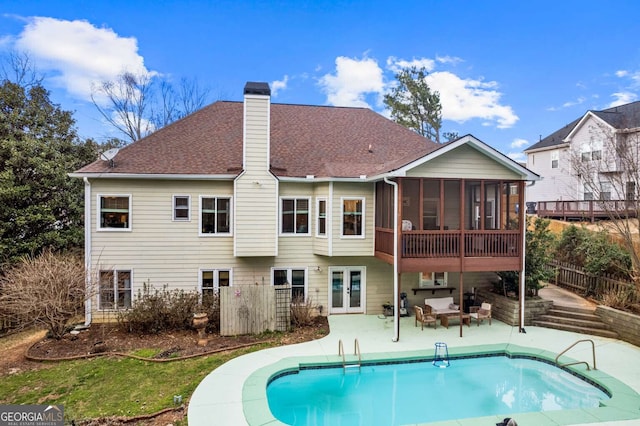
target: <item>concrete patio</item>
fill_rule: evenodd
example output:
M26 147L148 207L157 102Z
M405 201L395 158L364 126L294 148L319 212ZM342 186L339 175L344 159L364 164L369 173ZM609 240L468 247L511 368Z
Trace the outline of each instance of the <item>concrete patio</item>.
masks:
M429 327L422 330L414 325L414 317L400 317L400 340L393 343L394 329L394 318L375 315L336 315L329 317L330 335L318 340L289 346L273 348L249 354L232 360L213 371L198 386L189 403L188 413L189 425L248 425L243 409L243 387L250 376L263 368L290 357L312 357L335 362L338 358L338 342L342 339L347 353L352 353L354 339L358 339L363 358L373 357L377 354L415 351L424 352L425 356L433 355L435 342L446 342L453 353L458 348L494 344L515 345L558 354L578 340L588 338L594 341L596 348L597 369L621 381L640 394L640 348L623 341L537 327L526 327L526 333L519 333L517 327L512 327L495 320L491 326L486 321L478 326L474 321L470 327L464 326L462 338L457 322L447 329L438 325L437 329ZM566 354L571 358L592 364L591 344L580 344ZM587 302L563 290L549 287L544 297L552 296L567 303L583 304ZM629 411L638 411L637 419L594 423L621 426L640 425L640 407L629 407ZM485 424L472 419L462 419L437 424L444 425L472 425ZM540 423L527 422L526 416L514 416L520 426L541 426ZM594 424L593 420L586 421L582 420L572 423L556 423L552 420L544 424ZM497 416L494 422L487 421L487 425L493 425L500 420ZM268 424L259 422L252 424Z

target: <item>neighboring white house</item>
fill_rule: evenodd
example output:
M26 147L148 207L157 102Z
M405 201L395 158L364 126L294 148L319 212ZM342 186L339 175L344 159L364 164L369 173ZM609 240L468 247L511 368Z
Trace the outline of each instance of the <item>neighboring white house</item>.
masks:
M541 176L542 180L527 188L527 202L590 200L624 200L637 198L637 173L627 173L634 166L626 164L623 158L632 158L637 165L637 154L626 151L622 157L618 154L623 147L637 151L640 131L640 101L599 111L587 111L584 115L539 141L524 151L527 157L526 167Z
M324 307L323 314L382 313L382 304L394 300L394 289L408 293L409 304L423 304L424 298L440 289L459 298L465 285L469 288L489 284L497 270L521 270L523 263L522 241L524 226L516 205L524 203L524 184L538 176L470 135L440 146L368 109L271 103L267 83L246 83L243 102L216 102L120 150L113 158L95 161L71 175L85 180L86 259L89 266L99 274L99 293L86 310L97 320L120 309L127 309L143 284L210 293L223 286L275 286L291 283L293 296L305 297Z

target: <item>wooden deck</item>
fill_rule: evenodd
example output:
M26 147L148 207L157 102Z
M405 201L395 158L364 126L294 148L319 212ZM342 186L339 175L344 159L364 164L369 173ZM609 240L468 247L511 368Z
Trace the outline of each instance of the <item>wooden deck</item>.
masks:
M401 272L431 271L435 270L458 271L472 270L477 271L516 270L521 268L520 262L521 248L518 242L520 234L518 230L487 230L483 231L467 230L448 230L446 231L404 231L401 235L401 241L398 255ZM376 256L392 264L394 253L393 231L388 229L376 228Z
M539 217L569 221L588 221L592 222L613 217L636 217L638 210L637 202L625 200L574 200L572 201L542 201L537 203L536 212Z

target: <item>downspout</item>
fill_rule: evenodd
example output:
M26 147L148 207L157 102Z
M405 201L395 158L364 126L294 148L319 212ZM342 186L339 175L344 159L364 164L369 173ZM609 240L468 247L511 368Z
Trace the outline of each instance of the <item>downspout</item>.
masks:
M84 195L84 240L85 275L86 296L85 303L85 325L87 326L91 324L92 320L92 303L91 290L92 292L91 267L92 262L91 255L91 184L87 177L82 178L85 186Z
M394 297L393 301L394 311L394 336L392 339L393 342L399 342L399 315L398 284L398 228L397 224L398 204L398 184L385 177L384 182L394 187L394 220L393 224L394 228L394 250L393 277Z
M522 202L520 208L520 222L522 225L522 260L520 278L520 322L519 320L520 326L519 332L527 334L524 327L525 319L525 293L526 289L525 282L526 249L526 235L527 229L525 207L526 209L526 197L524 192L521 198ZM531 181L530 184L526 185L528 187L534 186L536 181Z

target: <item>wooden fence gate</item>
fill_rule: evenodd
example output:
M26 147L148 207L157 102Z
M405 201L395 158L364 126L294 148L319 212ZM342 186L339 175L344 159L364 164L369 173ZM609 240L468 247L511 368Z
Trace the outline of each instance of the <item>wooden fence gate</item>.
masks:
M281 331L287 331L290 327L290 317L291 287L279 286L238 286L234 287L220 287L220 335L225 336L248 334L257 334L268 330Z

